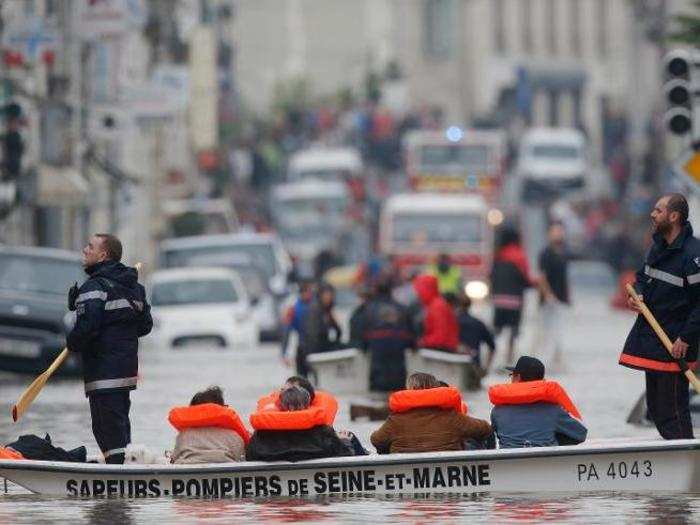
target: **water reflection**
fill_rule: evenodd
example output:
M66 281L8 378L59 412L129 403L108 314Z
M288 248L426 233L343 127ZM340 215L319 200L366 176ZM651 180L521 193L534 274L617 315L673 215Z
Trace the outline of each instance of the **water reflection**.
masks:
M469 495L464 494L424 495L334 495L309 498L209 499L179 498L155 498L128 500L119 499L59 498L11 493L0 497L0 523L29 524L86 522L92 524L180 523L283 522L343 523L350 522L384 523L469 521L473 523L487 522L556 523L608 523L613 522L674 524L697 523L700 510L700 498L693 494L629 494L617 493Z
M115 499L105 499L96 501L85 510L85 521L91 525L110 525L114 524L127 525L131 525L136 523L133 513L131 502L127 500Z

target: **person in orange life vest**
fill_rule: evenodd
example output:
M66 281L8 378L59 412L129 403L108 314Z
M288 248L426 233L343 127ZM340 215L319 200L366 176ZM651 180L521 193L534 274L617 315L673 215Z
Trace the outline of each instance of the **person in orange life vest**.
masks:
M494 308L493 328L497 337L505 329L509 329L509 334L506 363L513 363L515 352L515 341L518 335L524 303L523 299L526 288L537 285L536 280L531 277L527 256L521 244L519 232L513 226L506 226L500 233L491 271L491 291Z
M494 406L491 415L491 424L497 436L500 448L537 447L578 444L586 440L587 428L579 421L582 417L562 387L557 382L544 380L545 372L544 364L538 359L528 356L521 356L515 367L507 367L512 373L511 383L495 385L489 388L489 397Z
M297 386L302 388L309 392L311 400L310 406L321 408L324 412L326 416L325 421L327 425L332 426L334 422L338 409L338 403L336 398L329 393L322 391L317 391L307 378L299 376L291 376L285 382L281 389L259 399L257 403L257 411L260 412L266 410L279 410L279 400L280 392L285 389L292 386Z
M225 405L221 388L216 385L194 395L189 406L173 408L169 414L169 421L179 432L176 438L175 447L171 455L171 463L181 463L188 464L245 461L245 444L249 442L250 435L235 411Z
M693 234L693 228L688 221L689 209L685 196L676 193L666 195L659 199L651 214L653 229L653 243L646 257L645 264L636 274L635 289L673 343L670 354L644 317L639 314L628 336L619 359L621 365L645 371L646 381L646 402L649 415L663 439L693 439L693 428L689 407L689 383L683 372L686 366L692 370L697 367L698 343L700 336L700 241ZM638 309L630 297L628 305L634 310Z
M486 440L493 432L488 422L474 418L461 413L462 403L460 392L455 387L441 387L433 375L423 373L415 373L408 377L405 390L393 393L388 400L391 413L382 426L371 435L371 442L379 454L393 453L429 452L459 450L463 450L463 442L471 439Z
M459 329L454 310L439 293L437 277L431 275L424 274L416 277L413 282L414 289L424 309L423 332L417 343L418 348L427 348L452 352L456 352L459 341Z
M281 391L278 402L279 410L265 410L251 414L250 421L255 431L246 449L247 460L272 461L299 461L327 457L348 456L353 455L352 449L336 433L333 428L325 423L325 412L320 408L310 406L310 395L308 391L298 386L291 386Z

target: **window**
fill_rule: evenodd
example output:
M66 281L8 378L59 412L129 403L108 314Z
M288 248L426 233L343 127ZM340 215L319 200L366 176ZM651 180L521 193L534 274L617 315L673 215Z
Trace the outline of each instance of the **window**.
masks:
M597 0L596 5L596 16L597 38L596 38L598 54L601 58L607 56L609 49L609 39L608 26L607 26L609 14L608 10L609 6L609 0Z
M557 31L558 25L558 21L556 15L556 0L547 0L546 9L547 38L547 47L550 54L555 55L557 54L558 35Z
M570 24L569 33L571 40L570 42L572 54L576 56L581 56L582 52L581 17L581 0L570 0L570 8L569 12L570 16Z
M434 58L448 58L453 54L454 48L454 30L456 17L454 0L426 0L424 16L425 29L424 34L424 47L426 56Z
M494 25L493 31L495 40L494 42L494 46L497 52L502 53L506 52L506 45L505 24L504 20L505 10L504 0L492 0L493 9L492 14Z
M533 32L532 4L532 0L520 0L522 27L522 44L523 50L527 53L531 53L534 47Z

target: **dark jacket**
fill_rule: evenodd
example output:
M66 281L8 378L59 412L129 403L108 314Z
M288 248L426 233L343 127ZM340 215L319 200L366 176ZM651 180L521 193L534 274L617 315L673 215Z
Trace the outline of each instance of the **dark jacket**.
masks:
M302 352L305 355L333 350L337 347L340 339L341 331L330 310L324 308L317 298L311 304L307 312L302 318L302 329L299 333L299 348ZM331 332L335 335L331 338Z
M368 301L364 301L353 310L349 320L349 339L348 343L351 348L366 349L366 345L364 339L364 334L366 330L367 320L367 307L369 303Z
M121 390L135 389L138 375L138 338L149 333L152 327L150 307L146 300L144 288L138 283L136 270L114 261L108 261L92 266L86 270L90 277L80 288L76 303L76 324L66 339L69 350L82 353L86 395Z
M387 295L379 295L367 304L365 315L365 329L363 335L363 346L367 348L370 353L371 364L370 369L370 390L379 391L387 392L401 389L405 386L406 374L404 351L414 345L414 337L406 309L392 299Z
M457 351L459 331L456 317L453 309L439 293L437 279L431 275L420 275L413 280L414 288L424 308L425 315L423 325L423 333L417 344L422 348L428 348L451 351Z
M523 295L526 288L532 285L532 280L529 274L529 268L526 254L519 244L507 244L498 250L494 259L491 272L491 291L495 308L510 310L521 310L523 303Z
M463 442L470 439L484 440L493 432L488 422L464 415L452 409L430 408L419 408L400 413L393 413L381 427L371 435L371 442L376 449L378 453L401 453L463 450Z
M570 295L568 279L568 255L550 245L545 248L540 254L538 262L540 271L546 279L550 287L552 292L558 301L566 304L570 304ZM540 303L544 303L544 296L540 293Z
M690 366L694 368L698 355L698 338L700 334L700 241L693 237L692 227L687 222L682 231L669 247L661 235L654 235L654 242L646 258L644 267L637 272L635 288L643 297L644 302L673 342L678 336L689 345L686 360ZM644 317L640 313L627 338L619 362L624 366L645 370L676 372L680 370Z
M585 426L566 412L563 408L556 404L543 402L518 405L502 405L494 407L491 414L491 424L497 436L500 448L537 447L578 444L584 441L587 435L587 430Z
M284 431L272 430L256 430L246 448L246 460L251 461L300 461L319 458L330 457L349 456L353 454L337 435L332 427L326 425L322 425L306 430L288 430Z
M481 320L473 316L467 311L458 311L457 317L459 328L459 340L461 344L465 345L475 353L477 364L479 361L479 351L482 344L486 344L491 352L495 352L495 341L492 333Z
M82 446L67 451L62 448L54 446L51 441L51 437L47 434L42 438L33 434L28 435L21 435L17 441L7 444L6 446L20 453L26 459L49 461L74 462L86 462L86 448Z

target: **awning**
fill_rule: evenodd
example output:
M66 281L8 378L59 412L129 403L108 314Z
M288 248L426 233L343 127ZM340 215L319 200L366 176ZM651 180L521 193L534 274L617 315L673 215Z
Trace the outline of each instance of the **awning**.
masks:
M586 81L587 77L586 71L580 67L569 64L563 64L555 63L549 64L538 62L536 63L528 63L522 65L522 73L533 89L542 88L556 90L577 90L582 89Z
M36 201L38 206L65 206L78 207L87 205L87 197L89 186L88 181L73 167L57 167L41 164L38 168L37 190Z

